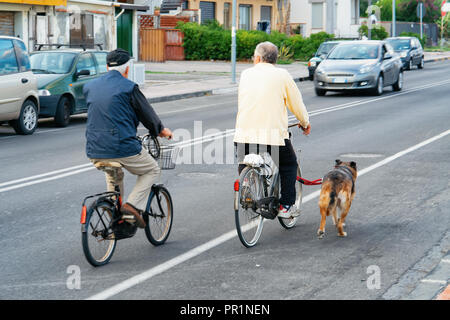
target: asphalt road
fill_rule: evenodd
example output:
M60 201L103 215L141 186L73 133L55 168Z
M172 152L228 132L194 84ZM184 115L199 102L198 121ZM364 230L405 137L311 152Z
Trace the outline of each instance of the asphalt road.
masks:
M41 120L38 131L32 136L16 136L8 126L0 126L0 257L0 299L84 299L102 293L121 282L122 289L116 287L105 296L115 299L379 299L410 269L447 235L450 221L450 135L441 136L425 145L417 145L450 130L450 62L426 64L425 69L406 72L404 90L397 93L386 87L383 97L375 97L365 94L328 94L324 97L316 97L310 81L298 84L311 115L312 132L309 138L294 132L294 146L302 150L301 163L304 177L311 179L321 178L333 165L336 158L356 161L361 174L356 183L356 196L347 220L348 238L338 238L329 218L324 240L318 240L316 234L320 217L315 193L320 187L304 187L306 202L296 228L286 231L275 221L267 221L258 245L250 249L244 248L234 234L233 183L237 176L236 166L229 164L180 164L175 170L163 172L162 180L168 187L174 199L174 221L172 231L166 244L160 247L152 247L141 230L134 238L119 241L110 265L95 269L87 263L82 252L79 221L82 198L105 190L103 174L89 166L84 151L85 116L76 116L68 128L56 129L50 120ZM202 135L234 129L237 97L235 93L161 103L154 106L166 126L195 138L194 121L201 121ZM80 266L81 289L71 289L67 287L69 266ZM367 289L370 266L378 266L382 283L379 289ZM125 181L129 191L135 179L128 174ZM145 280L131 283L128 279L141 274ZM202 143L182 149L186 153L202 146ZM221 140L227 148L232 140Z

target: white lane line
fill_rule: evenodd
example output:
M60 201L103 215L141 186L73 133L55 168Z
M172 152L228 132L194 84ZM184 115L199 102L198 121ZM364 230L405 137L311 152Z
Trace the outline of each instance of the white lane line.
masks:
M446 80L411 89L410 90L373 99L360 100L346 103L310 112L310 117L322 114L341 110L376 101L390 98L431 87L450 83L450 80ZM174 147L183 148L189 147L219 139L228 137L234 134L235 129L229 129L224 131L188 140L173 144ZM54 180L72 175L72 174L65 174L53 177L52 179L44 179L35 181L32 183L25 183L13 187L0 189L0 193L43 182ZM6 185L13 184L13 181L9 181L1 184ZM287 119L292 120L296 117L292 115ZM31 180L31 176L30 178L22 178L24 179ZM80 173L80 171L77 171L73 174ZM86 164L83 166L88 166L91 164ZM41 175L49 175L45 173ZM83 172L88 170L84 170Z
M447 284L447 281L445 280L441 280L427 279L424 279L420 280L421 282L426 283L432 283L443 284L443 285Z
M149 269L148 270L109 288L86 299L89 300L102 300L107 299L115 295L143 282L176 266L201 254L237 236L236 230L232 230L218 237L192 249L166 262ZM450 134L450 129L449 129L431 138L397 153L385 159L358 172L359 177L367 173L391 162L398 158L427 145ZM306 203L319 196L321 190L318 190L307 195L303 199L303 203Z

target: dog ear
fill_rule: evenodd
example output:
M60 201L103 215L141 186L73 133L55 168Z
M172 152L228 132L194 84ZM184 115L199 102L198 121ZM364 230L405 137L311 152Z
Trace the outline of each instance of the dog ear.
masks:
M335 160L336 164L337 165L339 165L343 162L341 160L337 159Z
M356 170L357 169L356 164L356 162L352 161L350 163L350 167L354 168Z

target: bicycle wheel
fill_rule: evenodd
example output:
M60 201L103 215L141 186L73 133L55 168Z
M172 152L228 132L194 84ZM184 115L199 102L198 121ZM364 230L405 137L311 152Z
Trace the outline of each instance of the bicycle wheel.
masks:
M298 217L299 216L295 217L292 217L287 219L279 217L278 219L280 223L285 229L289 229L293 228L296 224ZM297 181L295 185L296 191L296 200L295 204L296 208L300 211L301 210L302 198L302 184L298 182ZM301 173L301 169L298 165L297 174L298 177L302 177Z
M144 214L144 219L146 223L145 232L148 239L154 246L162 245L167 239L171 230L172 223L173 219L173 205L171 197L169 191L164 187L159 187L159 191L156 193L154 193L150 201L150 211L148 214Z
M248 248L254 246L259 239L263 228L264 218L254 210L254 203L264 197L263 187L263 183L259 174L255 168L247 167L241 172L240 179L240 185L238 198L239 200L238 208L235 212L235 220L238 236L243 245Z
M97 203L93 203L88 210L86 217L85 229L82 233L82 245L85 256L89 263L94 266L101 266L106 264L110 261L115 249L117 240L111 228L110 228L114 210L114 206L108 202L105 201Z

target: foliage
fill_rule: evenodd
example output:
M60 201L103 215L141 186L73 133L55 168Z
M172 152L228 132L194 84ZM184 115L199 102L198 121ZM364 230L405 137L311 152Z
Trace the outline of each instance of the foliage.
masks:
M401 32L399 36L416 37L420 42L422 46L422 47L426 47L425 46L427 42L427 37L424 33L422 38L421 39L420 34L412 32Z
M293 58L297 60L307 60L312 57L321 43L326 40L334 38L333 35L322 32L313 34L308 38L304 38L300 35L296 35L289 37L282 33L274 31L270 34L260 31L250 30L238 30L236 34L236 41L237 59L242 60L250 60L257 44L265 41L269 41L273 43L279 48L285 50L289 49L290 57L287 61ZM184 34L184 44L185 56L187 60L229 60L231 56L231 31L225 29L216 22L210 22L204 25L199 25L195 23L189 23L179 22L177 26ZM282 63L286 61L282 59Z
M292 63L293 59L294 52L290 50L293 47L289 47L284 44L279 48L278 59L278 61L276 61L280 64L287 64Z
M424 2L424 9L426 12L423 21L426 22L433 23L436 19L440 17L440 10L441 0L396 0L396 21L418 22L420 20L417 16L417 7L419 2ZM379 0L373 4L380 6L381 21L392 21L392 0Z
M375 26L375 27L371 29L371 39L374 40L382 40L388 37L388 33L387 32L383 26ZM358 29L359 34L368 37L368 26L364 24Z

